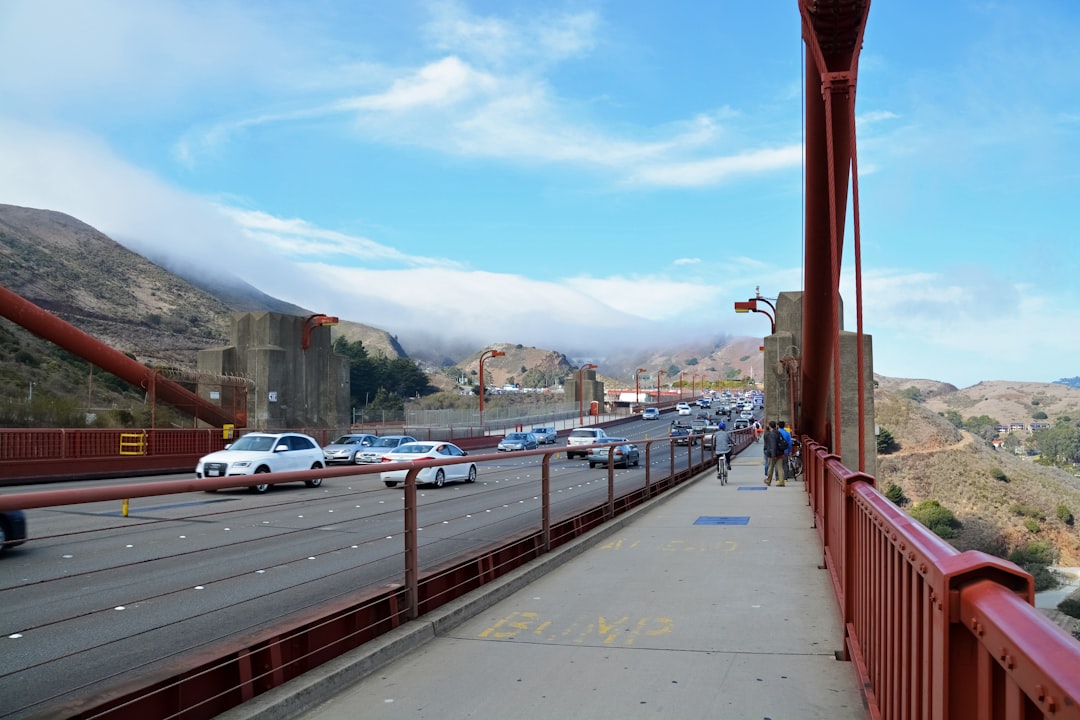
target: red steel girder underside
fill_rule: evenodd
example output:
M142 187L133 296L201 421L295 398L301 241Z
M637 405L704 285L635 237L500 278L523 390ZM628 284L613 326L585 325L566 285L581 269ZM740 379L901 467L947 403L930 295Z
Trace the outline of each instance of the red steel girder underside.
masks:
M0 315L41 337L144 390L157 398L193 415L204 422L217 427L232 423L242 426L246 424L215 404L198 396L180 384L159 376L157 372L134 360L7 289L0 286Z
M828 414L829 377L833 376L835 413L839 416L839 383L837 361L840 305L839 287L849 180L852 172L855 144L854 107L858 60L870 4L869 0L799 0L806 51L806 170L805 247L800 407L797 421L799 429L839 452L838 419L831 423ZM853 183L857 199L857 175Z

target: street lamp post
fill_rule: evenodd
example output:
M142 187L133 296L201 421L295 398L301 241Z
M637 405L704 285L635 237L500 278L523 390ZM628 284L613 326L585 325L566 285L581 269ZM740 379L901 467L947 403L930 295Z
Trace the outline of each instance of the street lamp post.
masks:
M679 400L682 401L683 399L683 387L684 383L683 379L684 371L680 371L679 376Z
M595 369L599 366L590 363L582 365L578 370L578 385L577 389L579 397L579 427L583 425L583 399L584 395L583 388L583 372L587 369Z
M657 374L657 403L659 404L661 400L661 376L667 373L665 370L659 370Z
M764 314L770 319L770 324L771 334L775 335L776 331L776 325L775 321L776 309L772 302L761 295L758 287L756 297L750 298L746 302L736 301L734 304L735 313L756 312ZM757 307L759 302L768 306L772 311L772 313L762 308Z
M700 376L695 373L692 378L691 401L696 397L696 379Z
M480 389L479 411L480 417L481 432L485 431L483 418L484 408L484 401L486 384L484 374L484 363L486 359L491 358L504 356L506 352L490 349L481 353L479 361Z
M641 401L640 400L640 383L639 381L641 372L646 372L646 369L642 368L638 368L635 372L635 405L639 405Z

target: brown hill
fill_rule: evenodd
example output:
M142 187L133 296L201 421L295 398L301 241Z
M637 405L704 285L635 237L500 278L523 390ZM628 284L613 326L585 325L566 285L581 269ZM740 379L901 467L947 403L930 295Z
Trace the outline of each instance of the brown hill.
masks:
M957 538L951 541L959 550L978 549L1000 553L1034 541L1047 540L1059 550L1061 566L1080 566L1080 529L1060 521L1056 510L1061 504L1080 517L1080 480L1062 470L1046 467L994 447L982 439L956 427L940 416L934 407L955 393L945 393L923 404L902 394L911 381L880 381L875 392L875 418L878 425L892 433L900 448L896 453L878 455L878 486L884 490L891 482L901 487L910 504L934 499L955 513L963 525ZM981 383L984 407L1008 407L1009 387L1018 384ZM1056 386L1034 384L1049 397L1059 395ZM1027 521L1032 513L1037 514L1037 532L1029 528ZM1061 407L1071 406L1062 400Z

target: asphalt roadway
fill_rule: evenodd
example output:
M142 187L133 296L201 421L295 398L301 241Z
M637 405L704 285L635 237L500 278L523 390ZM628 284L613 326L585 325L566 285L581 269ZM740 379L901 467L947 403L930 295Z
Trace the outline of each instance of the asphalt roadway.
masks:
M759 446L753 444L735 463L727 486L708 472L525 567L310 673L219 716L226 720L339 720L456 719L493 720L570 717L592 720L649 718L862 720L868 718L852 664L836 659L842 640L841 624L802 482L765 488Z

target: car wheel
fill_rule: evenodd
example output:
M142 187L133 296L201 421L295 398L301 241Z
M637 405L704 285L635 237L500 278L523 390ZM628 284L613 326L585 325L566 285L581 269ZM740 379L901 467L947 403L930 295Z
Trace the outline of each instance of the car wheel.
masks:
M0 521L0 553L7 548L6 544L7 536L7 529L4 523Z
M444 486L445 482L445 475L444 471L440 467L437 471L435 476L434 485L440 488Z
M397 486L397 482L391 481L384 481L384 484L389 488L394 488Z
M322 485L322 478L316 478L309 480L305 481L306 486L312 488L316 488ZM322 469L323 466L318 463L313 463L311 470Z
M589 463L589 468L593 470L596 466L596 464L592 462Z
M475 465L471 465L466 480L467 483L475 483L477 476L477 470Z
M270 485L266 483L259 483L248 487L253 492L261 494L269 491ZM269 469L264 466L259 468L254 472L257 474L268 473Z

